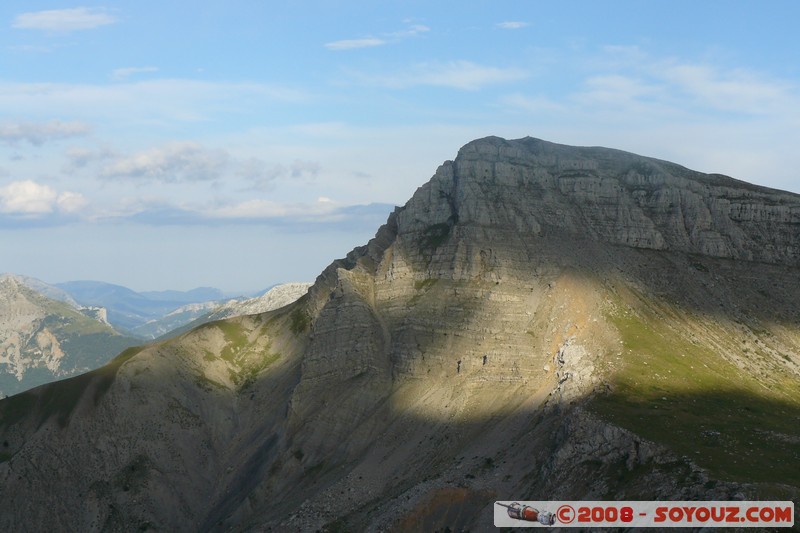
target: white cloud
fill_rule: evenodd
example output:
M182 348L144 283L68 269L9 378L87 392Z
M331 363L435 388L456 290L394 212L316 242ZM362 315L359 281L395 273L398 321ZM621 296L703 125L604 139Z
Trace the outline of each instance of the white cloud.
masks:
M81 194L67 191L59 193L50 186L37 183L31 180L13 181L0 189L0 213L16 215L24 215L29 216L46 215L57 211L67 214L77 213L89 203Z
M334 215L340 207L328 198L323 197L312 203L281 203L265 199L256 199L204 208L198 208L196 211L199 216L215 219L291 219L296 222L310 221L321 222Z
M118 156L113 151L107 148L103 148L98 150L93 150L82 147L72 146L65 153L69 163L64 167L66 172L74 171L86 167L92 163L113 158Z
M312 178L318 174L320 167L319 162L296 158L290 165L270 164L256 157L236 157L227 150L220 148L210 148L195 142L181 141L174 141L132 154L119 154L107 149L93 151L81 148L70 149L66 154L70 161L66 168L75 170L87 167L95 162L103 164L96 174L104 178L130 178L138 180L149 180L167 183L214 181L232 178L242 179L250 183L249 188L266 189L278 178Z
M117 19L105 10L97 8L78 7L69 9L49 10L23 13L16 16L12 24L13 28L26 29L32 29L61 32L91 29L115 23Z
M408 38L417 36L417 35L431 31L431 28L425 25L419 24L410 24L407 29L395 32L385 34L385 36L395 38Z
M444 63L428 63L418 64L404 72L381 75L356 75L359 79L367 83L398 89L402 89L417 86L433 86L446 87L467 90L477 90L486 86L507 83L527 78L529 74L525 70L513 67L506 68L482 65L463 60Z
M137 74L157 72L159 67L149 66L143 67L130 67L120 68L113 70L111 76L113 80L118 81L126 81L130 77Z
M339 40L327 43L324 46L330 50L337 51L373 47L385 45L391 42L397 42L403 39L412 38L420 34L429 32L432 29L424 24L411 24L405 29L400 31L381 33L381 37L367 37L359 39L351 39Z
M343 50L347 50L380 46L387 44L385 40L377 38L363 38L361 39L352 39L340 40L327 43L324 46L330 50L338 51Z
M497 27L503 29L518 29L523 28L529 26L529 23L520 21L507 21L496 24Z
M108 178L122 177L148 179L166 182L197 181L208 181L218 179L223 176L230 163L230 156L225 150L217 149L209 149L192 142L174 142L125 157L120 157L102 169L99 175Z
M81 194L67 191L60 194L56 200L56 203L58 210L64 213L72 214L81 212L89 203L87 199Z
M784 82L768 79L755 73L741 69L723 70L704 65L674 62L660 65L651 73L656 78L662 80L688 96L707 106L727 111L757 114L768 113L784 113L790 100L797 102L797 96L792 93L792 86Z
M26 141L33 145L40 146L46 142L87 135L91 130L89 125L79 121L67 122L61 122L57 120L47 122L10 122L0 123L0 142L11 144Z
M750 117L769 117L782 122L790 116L800 120L800 96L796 86L781 80L773 79L755 72L741 69L726 69L719 66L680 61L673 58L653 58L637 47L606 46L601 55L586 64L582 80L570 90L563 91L556 97L518 94L502 97L501 102L520 109L536 112L561 106L573 113L596 115L617 113L619 117L650 119L671 115L700 117L719 122L729 122Z
M50 187L45 185L41 185L31 180L15 181L0 189L0 212L18 214L45 214L53 211L53 207L58 195L56 191Z

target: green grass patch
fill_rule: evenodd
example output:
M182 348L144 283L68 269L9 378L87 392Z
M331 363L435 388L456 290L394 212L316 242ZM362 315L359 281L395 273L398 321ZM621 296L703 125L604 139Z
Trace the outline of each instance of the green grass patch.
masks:
M450 223L439 223L427 227L422 233L419 244L419 248L421 253L431 252L435 250L445 242L449 236L451 229Z
M237 357L249 344L247 336L242 326L238 323L231 321L222 321L215 324L222 332L226 341L226 345L221 352L220 357L228 362L235 363Z
M427 279L415 281L414 286L415 290L420 291L426 290L436 284L440 280L437 278L429 278Z
M306 332L310 329L311 318L305 308L301 306L293 311L290 316L290 329L294 335L299 335Z
M258 375L280 359L281 355L280 353L270 353L267 349L262 358L251 364L243 368L241 372L231 377L236 385L241 385L243 389L255 383Z
M664 444L679 454L687 456L722 479L750 482L778 482L800 487L800 469L793 468L800 460L800 385L790 379L768 390L754 377L730 363L710 348L691 342L671 329L661 320L645 311L639 313L618 311L608 317L618 330L623 340L623 352L612 380L613 392L592 398L591 409L601 416L650 440Z

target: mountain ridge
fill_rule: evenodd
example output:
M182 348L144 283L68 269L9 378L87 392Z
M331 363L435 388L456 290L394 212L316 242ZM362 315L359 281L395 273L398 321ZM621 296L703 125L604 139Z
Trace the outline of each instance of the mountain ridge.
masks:
M2 528L73 526L83 530L164 529L179 531L335 530L480 529L491 524L493 499L774 499L798 499L800 481L792 471L800 414L797 246L799 195L739 186L729 180L618 151L572 148L537 140L486 138L467 144L386 221L371 241L328 266L303 298L279 310L206 324L174 339L130 351L81 381L54 384L0 402L0 438L9 443L0 465L0 493L12 510L0 516ZM41 508L30 511L26 501L41 501ZM53 397L71 398L57 408Z

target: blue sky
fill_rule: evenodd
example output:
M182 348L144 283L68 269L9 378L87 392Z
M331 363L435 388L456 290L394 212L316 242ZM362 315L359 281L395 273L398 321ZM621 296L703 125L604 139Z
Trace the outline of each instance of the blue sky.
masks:
M699 171L718 172L763 185L800 193L800 74L797 2L574 1L398 2L359 1L112 1L97 3L39 2L26 0L0 3L0 269L56 282L74 279L100 279L141 290L214 286L231 291L257 289L277 282L313 279L326 264L370 239L393 205L400 205L467 141L489 135L517 138L528 135L567 144L608 146L674 161Z

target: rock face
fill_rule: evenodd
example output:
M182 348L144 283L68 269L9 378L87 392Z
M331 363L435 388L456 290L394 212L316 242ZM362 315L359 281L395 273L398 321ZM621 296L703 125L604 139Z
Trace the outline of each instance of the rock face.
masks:
M417 193L427 197L432 208L420 219L417 212L405 214L404 222L413 217L422 224L446 222L453 215L464 225L501 226L536 235L565 234L640 248L695 253L728 258L796 265L800 257L800 206L797 195L755 186L720 175L704 175L674 164L605 148L574 148L529 138L511 142L494 137L473 142L462 148L456 161L444 163L432 181ZM468 199L497 195L501 189L503 209L498 210L489 202L475 202Z
M797 498L800 482L794 469L800 412L799 241L800 197L614 150L560 146L531 138L509 141L491 137L469 143L381 227L372 241L329 265L302 299L279 310L206 324L180 337L124 353L100 371L0 401L0 466L1 530L39 529L212 531L317 530L398 531L483 530L491 527L494 499L672 499Z

